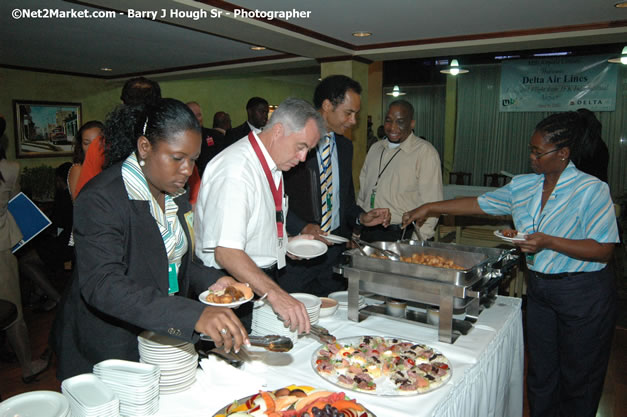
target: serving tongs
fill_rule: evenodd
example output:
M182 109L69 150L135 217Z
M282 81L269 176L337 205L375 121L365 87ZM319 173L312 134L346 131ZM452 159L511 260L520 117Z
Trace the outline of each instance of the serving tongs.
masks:
M336 337L330 334L327 329L318 325L311 325L310 329L310 333L319 339L321 343L328 344L336 342Z
M249 335L248 338L252 346L262 347L269 351L276 352L285 352L290 351L293 347L293 343L291 339L287 337L283 336L276 335L256 336ZM199 339L206 341L214 341L207 335L201 334Z
M400 261L400 255L395 252L388 249L382 249L369 243L356 238L351 239L357 244L363 254L365 255L362 246L366 246L372 248L378 253L391 260L396 261Z

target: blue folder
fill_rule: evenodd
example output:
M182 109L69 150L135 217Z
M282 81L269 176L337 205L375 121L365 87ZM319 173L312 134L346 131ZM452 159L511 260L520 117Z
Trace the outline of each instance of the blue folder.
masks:
M13 254L15 252L31 240L51 224L50 220L24 193L20 192L9 201L8 205L8 209L14 218L21 231L23 236L22 240L15 245L12 249Z

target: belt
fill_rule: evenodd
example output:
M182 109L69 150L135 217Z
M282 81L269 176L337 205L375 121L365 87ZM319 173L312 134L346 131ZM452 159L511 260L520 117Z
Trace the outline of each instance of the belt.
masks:
M278 270L277 265L276 263L271 266L266 268L261 268L263 272L267 274L269 276L274 280L276 280Z
M585 271L575 272L568 272L553 274L547 274L534 271L530 271L538 278L544 280L556 280L579 275L585 273Z

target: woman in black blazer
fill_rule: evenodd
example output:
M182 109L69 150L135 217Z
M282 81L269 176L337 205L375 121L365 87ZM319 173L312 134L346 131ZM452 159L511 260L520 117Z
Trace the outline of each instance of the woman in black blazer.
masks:
M200 151L201 141L200 128L192 112L181 102L171 99L163 99L150 108L121 106L108 116L105 128L108 148L106 152L108 168L88 183L76 200L74 216L74 235L76 251L76 265L71 287L57 316L52 339L59 360L57 376L60 380L82 373L91 372L94 364L107 359L139 360L137 337L145 329L191 342L197 341L199 333L209 334L218 346L223 345L227 351L247 343L247 333L231 309L207 306L187 297L191 292L200 293L211 284L221 288L235 281L229 277L222 277L220 272L193 261L193 219L187 193L183 189Z

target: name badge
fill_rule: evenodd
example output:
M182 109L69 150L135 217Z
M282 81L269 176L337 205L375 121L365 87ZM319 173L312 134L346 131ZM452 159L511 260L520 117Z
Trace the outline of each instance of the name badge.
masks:
M178 292L179 291L178 278L178 269L176 264L175 263L171 263L168 267L168 277L169 285L168 294L174 294Z
M376 189L373 189L370 198L370 208L373 209L375 208L375 201L376 193Z

